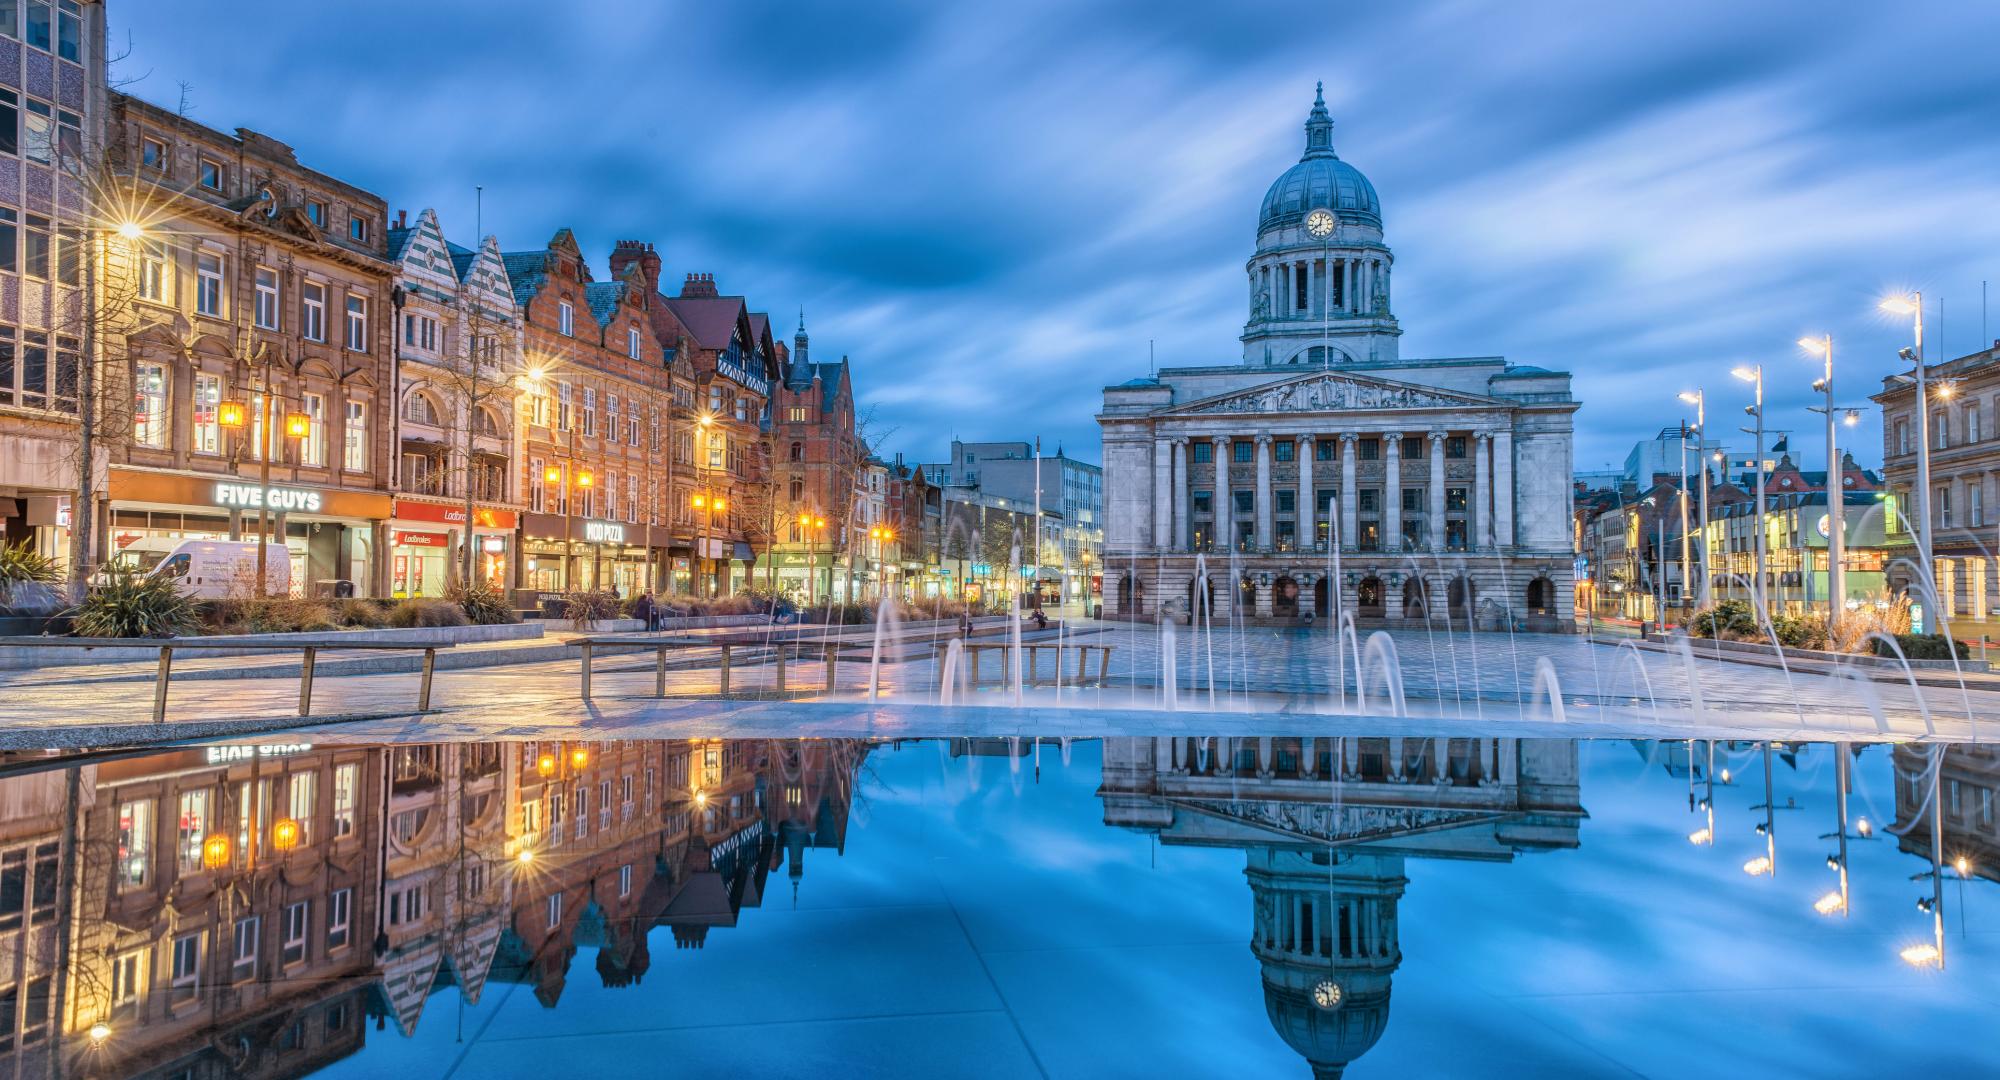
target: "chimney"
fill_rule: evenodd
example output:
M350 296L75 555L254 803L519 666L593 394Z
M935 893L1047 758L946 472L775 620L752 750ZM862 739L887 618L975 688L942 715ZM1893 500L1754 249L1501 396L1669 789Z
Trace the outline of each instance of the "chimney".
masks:
M682 298L699 297L715 297L719 295L713 280L713 274L692 272L687 275L680 294Z
M407 209L399 209L397 213L396 229L407 229Z
M620 240L615 243L609 262L612 279L622 279L628 266L636 262L640 266L646 290L650 294L658 291L661 262L652 244L633 240Z

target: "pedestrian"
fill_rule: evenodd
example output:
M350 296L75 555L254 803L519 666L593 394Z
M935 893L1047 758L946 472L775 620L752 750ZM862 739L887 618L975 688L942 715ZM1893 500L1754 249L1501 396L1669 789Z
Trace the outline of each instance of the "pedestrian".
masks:
M961 638L969 638L972 628L972 621L969 609L961 609L958 621L958 629Z
M1038 630L1046 630L1048 625L1048 620L1042 609L1039 606L1034 609L1033 616L1033 620Z
M648 632L657 631L660 627L660 621L658 607L650 591L646 591L635 601L633 611L634 616L643 622Z

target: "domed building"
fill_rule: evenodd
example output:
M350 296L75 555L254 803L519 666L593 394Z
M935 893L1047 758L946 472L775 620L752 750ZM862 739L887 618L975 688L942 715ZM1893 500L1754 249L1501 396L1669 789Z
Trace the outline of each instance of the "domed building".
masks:
M1258 621L1289 622L1352 615L1364 626L1441 622L1560 631L1572 628L1573 562L1569 530L1573 398L1568 373L1485 356L1404 360L1392 300L1393 253L1385 241L1383 205L1372 182L1334 150L1332 117L1318 92L1306 120L1304 153L1264 192L1249 260L1241 362L1170 368L1105 389L1101 416L1107 501L1105 556L1107 610L1133 617L1186 617L1201 610Z

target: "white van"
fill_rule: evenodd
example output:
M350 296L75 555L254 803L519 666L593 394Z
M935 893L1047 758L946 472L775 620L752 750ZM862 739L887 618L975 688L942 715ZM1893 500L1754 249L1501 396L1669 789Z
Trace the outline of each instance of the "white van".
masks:
M257 541L199 540L139 540L121 550L110 565L149 576L170 578L188 595L199 600L249 596L255 594ZM286 545L274 542L265 544L265 596L289 596L292 572L291 557Z

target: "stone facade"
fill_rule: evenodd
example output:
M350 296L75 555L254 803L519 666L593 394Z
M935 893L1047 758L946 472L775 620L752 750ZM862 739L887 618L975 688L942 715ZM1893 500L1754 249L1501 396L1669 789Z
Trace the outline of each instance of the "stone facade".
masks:
M1995 558L1994 529L2000 522L2000 340L1992 347L1927 367L1929 415L1919 421L1914 383L1908 374L1890 375L1872 398L1883 410L1884 471L1888 492L1882 515L1891 552L1889 588L1910 594L1961 637L1996 636L1992 626L2000 620L2000 558ZM1937 602L1933 605L1914 569L1919 561L1914 526L1924 511L1916 495L1918 446L1928 439L1930 542Z
M1107 610L1131 617L1186 616L1205 607L1218 616L1290 620L1350 612L1365 625L1437 618L1555 631L1569 629L1573 587L1570 484L1573 400L1567 373L1509 364L1499 357L1399 360L1379 206L1364 177L1332 156L1325 106L1317 101L1307 124L1307 154L1267 195L1249 275L1252 287L1242 364L1175 368L1105 389L1101 414L1107 508L1104 565Z

